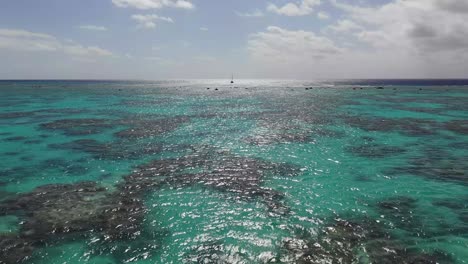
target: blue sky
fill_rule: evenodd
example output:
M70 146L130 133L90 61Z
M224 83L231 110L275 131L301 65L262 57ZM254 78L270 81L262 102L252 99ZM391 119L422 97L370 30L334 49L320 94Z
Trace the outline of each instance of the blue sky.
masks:
M270 1L190 0L3 0L0 11L0 78L56 78L137 79L226 78L233 72L240 78L274 78L297 79L340 78L437 78L467 77L468 59L468 1L452 0L377 0L370 1L320 0L274 0Z

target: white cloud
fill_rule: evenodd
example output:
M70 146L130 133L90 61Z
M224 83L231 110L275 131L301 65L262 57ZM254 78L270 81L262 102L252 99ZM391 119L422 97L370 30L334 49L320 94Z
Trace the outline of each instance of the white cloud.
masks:
M456 0L428 0L424 1L416 0L395 0L387 4L376 7L362 7L349 5L333 0L334 4L348 13L350 20L362 27L362 30L356 34L358 39L373 46L378 48L399 49L404 49L410 52L430 54L441 52L461 52L468 53L468 25L466 22L468 18L468 2Z
M248 49L252 57L257 60L278 62L299 63L299 64L305 60L318 60L341 53L343 49L337 47L332 40L325 37L318 36L312 32L300 30L294 31L283 29L279 27L269 26L265 32L261 32L251 35L248 44Z
M9 29L0 29L0 48L7 49L12 49L28 51L55 51L61 48L61 43L54 37L50 35L40 33L36 33L23 30Z
M113 4L119 7L125 8L130 7L144 10L151 9L158 9L166 7L178 8L187 9L192 9L196 7L189 1L183 0L112 0Z
M326 13L322 11L318 13L317 16L318 18L324 20L329 19L329 15Z
M62 41L51 35L41 33L37 33L19 29L0 29L0 49L4 49L26 51L34 51L59 52L76 57L99 57L112 56L113 53L105 49L95 46L86 46L70 41Z
M103 26L89 25L83 25L79 26L79 28L84 30L99 31L105 31L109 30L107 28Z
M172 18L168 17L161 17L155 14L144 15L140 14L136 14L131 16L131 18L137 22L137 27L142 28L155 28L156 26L156 22L157 20L172 23L174 22Z
M321 0L301 0L303 1L299 4L292 3L288 3L283 6L279 7L276 5L271 3L267 6L267 10L274 13L281 15L290 16L302 16L311 14L314 10L313 8L321 4Z
M109 51L95 46L92 46L88 47L80 45L69 45L67 46L63 46L63 49L65 53L75 56L88 56L92 57L97 56L112 56L112 52Z
M344 19L346 20L339 20L336 24L328 26L328 29L340 33L348 33L362 29L362 27L358 25L354 22L350 20Z
M338 46L335 42L328 38L309 31L297 30L289 30L277 27L268 27L266 31L257 33L250 36L247 46L250 57L249 71L256 76L283 78L315 79L320 78L396 78L425 77L426 68L420 67L423 63L408 56L402 51L387 52L383 49L372 51L358 49L352 50L343 47L345 42Z
M236 15L240 17L263 17L264 15L265 14L261 11L257 9L251 12L242 13L240 12L235 12Z
M203 31L207 31L210 30L206 27L200 27L200 30Z
M6 37L25 38L29 38L48 39L54 39L56 38L52 36L47 34L37 33L19 29L4 29L0 28L0 36Z

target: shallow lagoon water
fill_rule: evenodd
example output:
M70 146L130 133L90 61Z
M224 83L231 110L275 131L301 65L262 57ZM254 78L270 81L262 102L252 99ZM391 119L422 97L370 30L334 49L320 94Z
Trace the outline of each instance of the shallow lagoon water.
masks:
M377 90L382 84L371 82L240 81L233 86L217 81L126 82L107 81L0 81L0 263L218 263L466 263L468 258L468 103L468 90L466 86L426 83L390 83Z

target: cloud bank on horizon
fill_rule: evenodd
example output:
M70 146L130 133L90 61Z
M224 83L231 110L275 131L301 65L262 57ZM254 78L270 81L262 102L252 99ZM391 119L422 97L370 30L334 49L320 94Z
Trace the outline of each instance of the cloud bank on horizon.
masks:
M0 78L95 78L128 79L203 78L229 78L231 71L244 78L284 78L307 79L330 78L445 78L468 77L468 1L450 0L298 0L243 1L161 0L106 0L87 3L79 0L30 2L26 5L24 1L4 0L0 13Z

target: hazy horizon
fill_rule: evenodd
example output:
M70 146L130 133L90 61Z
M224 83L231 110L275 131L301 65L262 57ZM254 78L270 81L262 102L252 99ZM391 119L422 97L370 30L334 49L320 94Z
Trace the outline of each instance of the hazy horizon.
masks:
M0 79L49 79L144 80L192 79L229 79L232 72L241 79L317 80L328 79L461 79L468 77L468 2L453 0L380 0L376 1L362 0L279 0L250 2L185 0L107 0L98 2L45 0L39 3L23 0L8 0L3 2L0 12Z

